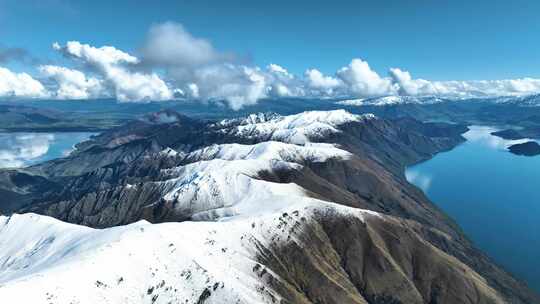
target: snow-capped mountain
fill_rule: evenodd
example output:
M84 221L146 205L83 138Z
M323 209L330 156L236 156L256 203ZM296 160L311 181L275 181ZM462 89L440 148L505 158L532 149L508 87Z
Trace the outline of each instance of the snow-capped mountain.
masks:
M277 142L264 142L253 145L245 145L233 144L215 145L194 151L185 157L193 162L185 165L163 170L163 174L169 178L159 186L164 189L162 193L163 200L181 212L187 212L194 220L221 219L227 217L241 215L250 216L256 214L261 214L287 207L293 201L302 201L306 194L306 190L293 183L278 183L262 179L258 176L263 172L271 172L301 170L303 164L313 162L323 162L331 158L340 159L347 159L351 154L327 144L309 144L305 147Z
M531 95L515 96L505 96L493 97L489 96L483 97L444 97L444 98L436 96L389 96L341 100L334 103L338 105L349 106L385 106L411 104L422 105L437 104L446 102L457 101L477 103L506 104L512 104L518 106L540 106L540 95L536 94Z
M467 298L452 289L474 293L489 303L503 303L499 294L471 269L426 243L419 235L407 235L405 223L370 212L341 206L308 198L286 197L288 207L254 216L230 218L226 221L151 224L143 221L125 226L98 230L65 223L48 217L31 214L0 217L0 243L3 249L0 255L0 296L6 301L24 303L292 303L307 303L333 299L343 303L368 303L370 299L389 292L376 284L378 262L388 266L385 276L395 284L411 288L386 297L409 299L408 303L422 303L424 297L460 302ZM336 260L347 258L349 250L331 242L342 240L338 233L332 234L329 226L340 227L335 221L343 221L354 225L340 228L354 235L348 240L356 247L355 254L365 255L372 266L364 271L365 277L356 277L340 267ZM405 274L429 269L442 272L452 278L452 284L439 295L429 295L429 289L418 285ZM416 245L415 249L400 245L398 256L386 248L395 232ZM409 255L419 258L423 253L432 256L413 264L401 258ZM370 227L372 236L365 241L357 229L364 225ZM373 246L378 243L386 244L374 251L362 246L366 241ZM368 289L360 291L356 284L367 284ZM377 230L380 225L393 231ZM329 287L328 292L320 287Z
M502 97L494 99L495 102L505 104L511 104L520 106L531 107L535 107L540 106L540 94L534 94L532 95L521 96L515 97Z
M439 103L454 99L445 99L435 96L422 96L418 97L414 96L385 96L381 97L364 98L356 99L350 99L338 101L335 103L339 105L352 106L364 106L368 105L375 106L385 106L389 105L410 104L430 104Z
M210 122L194 120L178 114L156 114L102 134L79 146L76 152L65 158L19 170L0 171L1 206L7 199L20 198L22 203L9 204L17 214L0 218L0 298L22 303L395 303L529 303L536 298L527 288L493 264L466 239L458 228L417 189L406 182L403 172L405 166L457 145L462 139L463 126L440 124L426 124L409 119L388 120L336 110L306 112L293 115L257 114L242 118Z
M310 141L310 138L316 139L320 139L330 134L339 132L337 126L352 122L361 122L371 119L377 119L374 115L370 114L358 115L352 114L343 110L336 110L332 111L315 111L305 112L296 115L282 116L270 115L270 117L261 115L250 115L246 119L236 120L225 120L215 125L220 126L231 127L221 129L222 132L246 139L256 138L286 142L296 144L304 144Z
M265 213L260 216L229 220L225 222L192 222L157 224L153 225L144 221L124 226L99 230L66 223L44 216L29 214L0 217L0 244L2 248L0 255L0 297L12 303L248 303L269 303L280 299L280 294L259 279L268 268L257 261L257 246L268 248L287 242L295 242L293 225L301 219L312 216L313 210L323 206L334 212L351 212L360 219L373 213L357 210L342 210L340 206L326 205L316 200L302 201L290 196L288 206L279 213ZM290 216L281 216L288 212Z
M375 176L390 170L397 172L404 162L428 157L440 149L445 149L462 140L459 135L460 129L453 127L447 130L449 137L429 138L415 131L405 135L396 124L368 115L355 115L342 110L325 112L308 112L287 116L273 116L269 119L248 122L244 119L204 124L198 123L193 128L190 120L181 120L166 126L146 125L131 128L137 135L136 139L119 143L116 138L134 138L127 128L111 131L112 138L105 134L93 139L86 151L79 151L68 158L33 167L33 172L46 172L52 180L61 182L60 188L45 194L39 193L40 201L23 210L48 214L70 222L100 227L130 223L142 218L153 221L190 219L197 216L213 218L215 212L235 213L235 206L252 186L262 194L273 187L284 188L278 191L303 192L296 187L300 183L317 197L337 197L355 206L370 205L377 211L382 209L368 199L369 191L363 182L353 183L362 176L369 176L369 184L380 183L390 197L393 182L380 181ZM329 184L329 175L339 167L353 176L348 180L338 175ZM425 208L404 202L402 210L409 210L412 214L423 213ZM344 197L332 191L341 192L340 187L355 193ZM280 201L267 194L269 201Z

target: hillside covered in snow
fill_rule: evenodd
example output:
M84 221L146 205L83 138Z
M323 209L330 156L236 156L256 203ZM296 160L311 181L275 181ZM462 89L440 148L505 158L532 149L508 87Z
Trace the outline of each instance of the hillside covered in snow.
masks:
M459 125L422 123L411 119L386 120L369 114L359 115L342 110L305 112L287 116L261 113L235 119L205 121L189 118L171 111L159 113L103 133L80 145L67 157L26 168L0 171L1 207L0 232L0 298L15 303L508 303L531 303L537 299L531 291L497 266L471 244L456 225L428 200L423 193L405 180L403 168L463 142L461 135L466 128Z

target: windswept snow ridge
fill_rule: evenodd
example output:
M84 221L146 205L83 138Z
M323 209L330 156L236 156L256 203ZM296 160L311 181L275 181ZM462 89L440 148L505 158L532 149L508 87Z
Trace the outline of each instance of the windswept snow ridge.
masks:
M284 141L268 141L251 145L235 144L212 145L189 153L183 158L189 164L162 171L167 180L160 185L163 189L163 199L173 206L178 213L192 214L192 219L201 220L213 220L232 216L261 214L283 208L290 204L290 198L300 199L306 196L306 191L296 184L284 184L260 179L258 174L285 171L300 170L305 163L323 162L331 158L344 159L352 157L350 153L340 149L332 144L310 142L310 139L328 132L339 132L337 126L349 122L356 122L368 119L373 119L373 115L354 115L342 110L326 112L309 112L288 116L278 116L252 115L244 120L219 122L221 126L233 125L233 132L239 132L242 139L251 136L261 136ZM171 148L161 153L177 156Z
M221 218L239 215L254 215L276 210L290 205L292 201L306 197L306 191L299 186L291 183L285 184L262 180L257 177L264 172L270 173L280 171L300 170L304 162L323 162L330 158L338 158L345 159L352 156L349 152L341 150L330 144L316 143L309 143L304 146L300 146L278 142L264 142L253 145L228 144L220 145L214 145L191 153L185 158L193 162L187 165L164 170L164 175L171 177L163 184L164 192L163 199L171 203L178 212L193 214L193 219L204 220Z
M261 281L258 271L271 271L256 261L257 249L262 247L269 248L277 243L303 241L296 237L297 233L295 222L308 219L317 211L345 213L363 220L365 216L377 216L372 212L358 210L305 198L275 213L223 222L192 222L153 224L143 221L125 226L98 230L65 223L45 216L30 214L0 217L0 298L11 303L226 303L272 303L280 300L279 294Z
M352 122L360 122L371 119L376 119L373 114L356 115L343 110L334 110L332 111L311 111L289 116L272 116L268 117L263 115L251 116L242 120L226 120L217 124L217 126L232 126L230 129L224 128L223 132L230 133L243 138L262 138L268 140L280 141L295 144L306 144L314 139L321 138L332 133L340 132L337 127L340 125Z
M290 162L302 163L306 161L315 162L323 162L330 158L347 158L352 156L349 152L339 149L334 144L318 143L307 143L303 146L280 142L270 141L252 145L232 144L212 145L199 150L194 151L187 156L188 159L205 160L217 159L226 160L278 160Z

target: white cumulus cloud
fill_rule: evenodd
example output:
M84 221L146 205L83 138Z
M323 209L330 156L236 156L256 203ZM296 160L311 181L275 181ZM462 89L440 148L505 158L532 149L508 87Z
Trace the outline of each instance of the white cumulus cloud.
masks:
M244 106L256 103L259 99L267 97L271 87L270 78L259 68L235 63L233 55L217 51L209 41L192 35L180 24L169 22L155 25L150 29L142 50L142 65L155 67L164 70L167 77L183 97L202 100L223 101L227 102L231 108L238 109ZM285 94L286 88L279 91Z
M399 96L480 97L517 96L540 93L540 79L529 78L498 80L457 81L434 81L413 77L410 72L399 68L390 68L387 75L382 75L373 70L365 59L353 58L348 65L340 68L334 73L326 75L314 66L300 75L294 75L283 66L273 63L263 68L239 60L239 56L216 49L209 40L194 36L179 23L167 22L151 26L135 56L113 46L96 47L76 41L70 41L63 45L54 42L53 47L67 57L83 64L79 70L58 66L42 66L38 68L46 78L53 81L54 85L44 87L41 82L24 73L15 73L0 67L0 97L49 97L61 99L82 99L102 97L113 97L121 101L159 101L180 98L224 102L234 109L253 104L264 98L298 97L303 98L364 98L384 96Z
M16 73L6 68L0 67L0 97L10 97L37 98L41 98L48 97L48 93L42 83L35 79L27 73Z
M396 68L392 68L389 73L392 80L397 86L401 95L421 96L430 95L453 97L484 97L507 96L516 96L536 93L540 92L540 79L526 78L518 79L496 80L457 81L431 81L423 79L413 79L410 73Z
M393 82L396 84L399 89L399 93L403 95L433 95L438 93L436 85L429 81L422 79L413 79L410 73L406 71L403 71L398 68L392 68L389 72ZM438 89L444 89L443 87Z
M84 99L100 97L105 95L101 80L93 77L87 77L83 72L76 70L58 66L50 65L39 66L39 69L43 75L52 79L57 83L57 89L53 96L59 99Z
M341 84L340 80L336 78L329 76L325 76L323 73L316 69L308 69L305 73L306 80L309 87L317 89L331 90L340 86Z
M142 60L148 63L170 67L171 66L198 66L233 58L229 55L216 51L210 42L204 39L194 37L180 24L172 22L165 22L167 23L157 24L152 26L149 31L144 45L142 48Z
M357 58L352 60L349 65L338 70L336 74L339 79L346 85L348 92L354 96L361 97L368 97L388 95L396 94L397 92L396 88L390 78L384 78L371 69L369 65L366 61Z
M267 80L266 80L269 85L267 90L269 96L274 97L298 97L305 96L306 94L303 82L292 74L286 69L279 65L271 63L267 66L264 74Z
M255 104L258 100L267 96L267 80L263 73L258 69L249 67L230 64L216 64L198 68L193 71L192 82L187 85L187 91L192 93L191 97L206 100L215 100L219 101L223 100L227 101L231 108L238 109L246 105Z
M267 70L270 72L285 76L287 78L292 78L293 76L283 67L279 65L272 63L267 66Z
M136 57L110 46L105 46L98 48L75 41L70 41L63 47L56 43L52 46L66 55L77 59L96 68L111 85L114 89L116 98L121 101L169 100L173 98L173 92L163 80L155 73L134 72L129 69L129 65L139 63L139 59Z
M139 61L137 58L112 46L105 46L98 48L86 44L82 44L78 41L69 41L63 47L57 42L53 43L53 48L64 53L66 55L75 57L83 60L89 63L97 65L103 68L105 68L111 65L121 63L138 63Z

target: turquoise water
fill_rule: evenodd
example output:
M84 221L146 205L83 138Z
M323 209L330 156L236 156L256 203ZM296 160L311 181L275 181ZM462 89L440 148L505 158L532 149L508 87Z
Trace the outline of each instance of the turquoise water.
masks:
M473 240L476 245L487 253L499 264L519 278L524 280L534 289L540 292L540 156L532 157L518 156L505 151L508 145L520 142L503 140L489 134L494 128L473 126L465 135L468 141L448 152L442 153L427 161L409 168L406 173L408 180L424 190L430 199L458 222L468 236Z
M15 132L13 133L0 133L0 168L13 167L22 167L52 159L66 156L72 151L74 145L87 139L95 133L81 132L42 133Z

